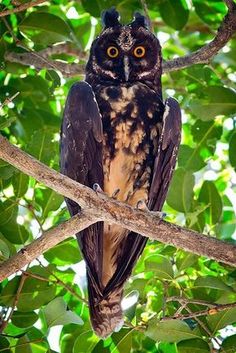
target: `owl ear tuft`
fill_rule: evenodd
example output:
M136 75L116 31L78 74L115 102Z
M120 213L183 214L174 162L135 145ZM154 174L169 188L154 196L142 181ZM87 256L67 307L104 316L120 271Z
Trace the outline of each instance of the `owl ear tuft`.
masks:
M138 12L135 12L134 15L134 19L132 23L131 24L132 27L143 27L147 29L150 29L150 20L146 17L142 15Z
M103 11L101 16L103 25L104 27L105 28L119 26L121 25L119 21L119 17L120 17L118 12L116 11L115 7L112 7L111 9L104 11Z

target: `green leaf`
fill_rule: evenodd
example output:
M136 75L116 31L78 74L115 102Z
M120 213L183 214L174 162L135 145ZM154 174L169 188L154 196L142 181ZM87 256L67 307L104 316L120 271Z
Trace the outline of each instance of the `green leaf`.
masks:
M132 336L133 330L127 329L122 329L117 333L113 333L112 335L112 339L116 346L115 349L117 353L130 353L132 349ZM112 350L111 351L112 353Z
M156 341L175 342L197 338L199 338L199 334L190 329L188 325L184 322L180 320L168 320L160 322L155 319L154 319L149 322L148 327L145 333L145 335L146 335Z
M15 195L16 198L20 198L20 197L24 196L28 189L29 177L26 175L22 173L18 173L14 175L12 182L13 187Z
M0 262L2 262L9 258L10 254L10 251L5 241L1 239L0 240Z
M37 43L44 44L53 44L59 42L71 40L71 31L69 27L66 22L59 17L50 13L42 12L36 11L38 12L31 12L29 16L24 19L19 26L19 30L28 36Z
M73 264L75 264L82 260L80 253L77 240L73 239L71 240L66 240L60 243L48 251L44 254L45 259L49 262L59 266Z
M206 164L200 155L199 148L192 148L186 145L181 145L180 147L178 159L178 166L183 168L189 171L195 172L203 168Z
M236 308L235 307L233 308L224 310L213 315L208 315L207 318L208 323L212 331L212 334L214 334L219 330L223 328L228 325L235 323L236 312Z
M195 10L198 16L206 23L210 25L215 25L217 26L221 22L223 18L226 13L226 7L222 2L215 0L204 0L206 1L198 0L193 0L193 4L195 8Z
M12 350L9 348L8 350L7 348L10 347L10 343L7 338L6 338L2 336L0 336L0 349L3 350L4 348L4 353L12 353Z
M185 252L186 251L179 250L177 253L176 261L176 265L178 269L180 272L187 268L191 267L193 265L197 262L198 258L198 256L194 254Z
M219 352L220 353L235 353L236 341L236 334L234 335L233 335L224 339L222 343L221 348Z
M214 152L217 140L219 140L222 134L223 129L221 125L216 121L207 121L205 122L201 120L197 120L191 127L191 133L193 137L194 142L198 143L197 144L197 148L205 148L209 149L212 153Z
M7 163L7 162L0 160L0 182L1 180L1 179L6 180L12 177L12 176L15 172L17 170L12 166Z
M150 255L152 256L148 256L145 260L145 267L146 271L153 271L156 277L161 278L159 279L173 280L174 274L172 266L169 260L165 257L161 255Z
M214 289L226 291L233 292L233 293L235 292L232 287L229 286L224 283L220 278L211 276L208 276L204 277L199 277L195 280L194 285L194 287L202 287Z
M204 341L200 339L192 339L188 340L182 341L177 344L178 352L179 353L207 353L211 352L211 350L207 342Z
M47 282L42 281L32 278L27 278L24 283L22 290L19 296L19 299L17 305L18 310L22 312L28 312L39 308L54 298L56 291L56 287L48 284ZM0 300L0 305L11 306L14 300L20 281L20 277L18 276L11 279L3 289L1 293Z
M34 312L25 312L15 311L12 317L12 323L16 326L20 328L25 328L33 326L33 325L38 319L38 315Z
M202 186L199 195L198 201L206 205L209 205L207 209L204 211L205 217L206 215L206 220L208 224L216 224L219 220L221 216L222 212L222 201L220 196L216 187L212 181L205 181Z
M94 331L88 331L79 335L76 340L74 344L73 351L73 353L91 353L99 341L100 339L92 332Z
M189 209L190 209L193 196L194 178L193 174L191 172L187 171L186 171L182 168L178 168L175 172L173 177L167 197L167 202L169 206L180 212L188 213Z
M189 14L188 6L185 0L164 0L160 2L159 7L161 16L165 23L175 29L178 30L182 29L184 27L188 20Z
M211 86L206 88L202 89L201 93L203 98L202 99L194 100L190 103L190 108L195 115L200 119L205 121L213 119L219 115L223 115L227 116L235 113L236 105L236 93L232 90L228 88L219 86Z
M14 123L16 119L16 116L13 116L6 118L2 116L0 116L0 130L3 130L8 127L12 125L13 121Z
M15 220L18 212L18 206L17 202L13 199L8 199L7 201L3 202L0 201L0 226L2 226L8 224L13 220Z
M38 202L43 208L43 212L42 217L45 219L50 211L56 211L60 206L64 200L64 198L60 195L58 194L54 191L50 189L44 189L46 190L41 190L42 195L42 199L40 200L38 200Z
M20 225L14 221L10 222L7 223L9 224L4 225L0 228L1 232L8 241L14 244L25 244L25 243L28 239L30 234L29 233L27 229L22 225Z
M50 129L46 130L42 129L35 132L31 139L31 140L28 146L27 151L29 153L37 159L42 162L46 164L49 164L51 160L55 157L55 152L54 143L52 142L53 138L53 134L50 130Z
M15 347L15 353L33 353L31 346L31 343L30 345L29 340L27 336L26 335L22 337L17 341L16 349Z
M236 132L234 132L231 137L229 143L229 159L232 166L236 171Z
M63 325L70 324L72 323L81 325L83 324L83 320L78 316L70 310L66 310L67 306L62 297L57 297L49 303L47 305L43 310L43 311L46 321L48 328L59 325Z

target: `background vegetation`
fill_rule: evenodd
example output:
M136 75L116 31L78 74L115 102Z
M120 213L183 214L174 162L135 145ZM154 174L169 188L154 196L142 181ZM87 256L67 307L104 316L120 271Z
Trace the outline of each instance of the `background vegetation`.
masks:
M76 240L71 238L47 252L21 272L2 282L0 286L0 352L31 353L51 352L74 353L84 352L141 353L149 352L166 353L211 352L234 353L236 349L236 304L236 271L228 266L155 242L150 241L125 288L126 324L122 330L104 341L98 339L91 330L86 299L86 286L84 268ZM112 1L108 0L80 1L53 0L49 2L37 1L40 5L1 18L0 29L0 102L0 131L12 142L44 163L57 170L59 166L59 133L61 118L66 96L72 83L84 77L77 72L82 72L92 40L101 31L100 12L114 4L120 12L123 23L130 21L135 10L143 11L143 4L137 0ZM236 43L234 38L208 65L193 65L181 70L170 72L163 75L163 94L177 97L183 112L183 134L178 163L164 209L170 221L235 244L235 225L236 146L235 117L236 95L235 91ZM58 224L69 217L62 197L0 160L0 261L4 261L52 226ZM163 58L167 60L197 50L213 38L227 11L226 3L215 0L149 0L147 4L154 31L160 40L163 48ZM28 2L3 0L0 8L2 12ZM232 304L227 310L217 311L217 305ZM201 316L195 315L202 311Z

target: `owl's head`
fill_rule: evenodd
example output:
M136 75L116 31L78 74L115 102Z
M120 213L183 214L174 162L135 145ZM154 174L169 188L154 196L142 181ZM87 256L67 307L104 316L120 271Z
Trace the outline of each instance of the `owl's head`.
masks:
M113 8L104 12L102 18L104 28L100 35L95 39L92 45L89 60L87 66L87 76L96 74L100 82L112 81L114 83L144 81L153 82L160 79L161 73L161 47L159 42L155 35L149 29L149 24L147 18L136 12L133 22L123 26L119 21L119 13Z

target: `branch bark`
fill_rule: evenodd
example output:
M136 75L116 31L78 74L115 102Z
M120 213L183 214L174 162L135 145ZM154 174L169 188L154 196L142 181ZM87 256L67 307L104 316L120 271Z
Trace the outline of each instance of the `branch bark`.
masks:
M0 276L4 278L15 272L45 251L64 239L71 235L75 234L91 224L100 221L105 221L109 223L113 223L148 237L153 240L157 240L196 254L206 256L217 261L234 266L236 265L236 246L225 242L167 222L161 219L154 212L146 212L132 208L128 205L109 198L104 194L97 194L91 189L51 169L10 143L7 139L0 135L0 158L6 161L28 175L43 183L50 188L66 197L71 199L78 203L82 208L82 212L80 216L75 216L70 220L47 232L40 238L36 240L20 253L11 258L1 265Z
M236 4L231 0L224 0L228 8L228 12L219 28L217 33L213 40L198 50L190 54L171 60L163 62L163 72L165 73L178 70L197 64L208 64L217 53L224 47L234 34L236 31ZM48 60L45 63L45 58L49 58L53 53L64 53L72 54L66 44L59 46L55 46L45 49L43 53L37 52L37 56L32 53L18 53L10 52L5 54L5 58L7 61L19 63L28 66L33 65L37 69L45 68L50 69L55 68L60 71L64 76L74 76L84 74L84 64L74 64L76 63L69 64L54 60ZM82 52L83 59L86 59L85 54ZM77 57L81 58L81 52ZM55 51L51 49L55 47ZM74 50L73 54L77 54ZM42 60L40 57L41 54Z
M46 0L35 0L37 1L33 1L22 4L12 9L8 9L1 12L0 13L0 17L4 17L9 15L15 13L21 12L31 7L36 6L42 3L46 2Z

